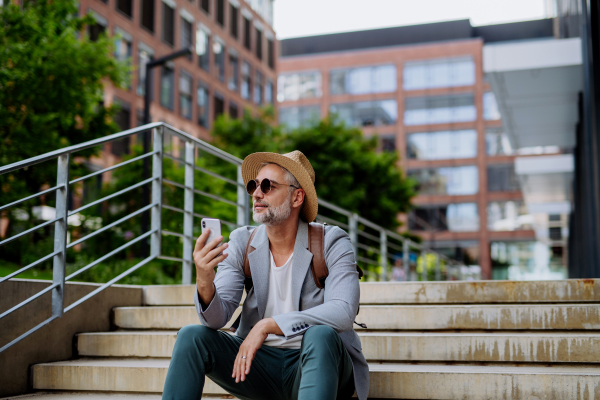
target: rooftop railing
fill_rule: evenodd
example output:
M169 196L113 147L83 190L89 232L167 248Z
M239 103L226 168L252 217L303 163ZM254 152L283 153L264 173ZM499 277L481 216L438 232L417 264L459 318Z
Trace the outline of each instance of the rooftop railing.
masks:
M1 319L47 293L52 292L50 317L0 348L0 353L130 274L157 259L182 264L182 284L191 284L194 271L192 253L199 229L196 219L207 217L220 218L224 227L224 235L236 228L250 224L251 206L241 175L242 160L188 134L163 123L153 123L91 141L61 149L5 166L0 167L0 175L33 167L46 162L57 162L56 185L7 204L0 205L0 215L24 204L51 195L55 196L54 214L42 223L0 241L0 248L45 228L53 225L53 250L48 254L1 278L0 285L24 272L42 264L52 262L52 283L48 287L0 314ZM365 271L366 279L371 281L408 280L438 280L461 279L461 264L325 200L319 199L320 213L316 220L340 227L348 232L355 250L357 262ZM151 151L74 179L69 179L73 161L82 150L130 139L139 134L152 134ZM124 252L144 240L150 242L149 255L144 255L140 261L65 308L65 284L94 267ZM73 209L69 205L78 186L91 178L114 172L126 166L145 160L152 160L151 176ZM119 226L144 213L150 213L150 228L102 255L67 275L67 251L81 251L89 240L105 233L114 233ZM151 198L149 203L110 223L102 224L87 234L70 231L69 224L77 215L107 204L144 185L151 185ZM235 221L227 220L223 215L235 216ZM203 210L198 208L199 203L205 205Z

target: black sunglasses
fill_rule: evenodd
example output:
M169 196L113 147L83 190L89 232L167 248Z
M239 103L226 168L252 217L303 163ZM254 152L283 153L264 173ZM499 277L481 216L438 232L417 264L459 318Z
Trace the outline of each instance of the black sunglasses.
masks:
M263 194L267 194L270 192L274 185L281 185L290 186L299 189L299 187L292 185L284 184L269 180L269 179L265 178L259 183L257 179L251 180L247 183L246 188L249 195L253 195L257 187L260 187L260 189Z

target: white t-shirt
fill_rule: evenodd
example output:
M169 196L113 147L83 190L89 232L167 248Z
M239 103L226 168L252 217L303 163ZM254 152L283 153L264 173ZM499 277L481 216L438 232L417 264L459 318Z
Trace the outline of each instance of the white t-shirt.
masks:
M292 290L292 263L293 253L282 267L276 266L272 253L270 253L270 264L269 283L268 298L265 310L264 318L267 318L293 311L299 311L294 308ZM286 340L283 336L279 336L274 334L269 334L264 344L274 347L300 349L302 339L302 335Z

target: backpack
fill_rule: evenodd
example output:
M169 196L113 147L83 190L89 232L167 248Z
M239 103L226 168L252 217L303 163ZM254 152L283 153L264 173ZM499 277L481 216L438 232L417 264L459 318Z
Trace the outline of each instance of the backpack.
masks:
M316 286L320 289L324 289L326 279L329 273L325 260L324 249L324 235L325 231L324 224L313 223L309 223L308 232L309 251L313 254L310 267ZM254 229L249 238L246 247L243 260L243 269L245 277L245 286L247 294L253 286L248 255L256 250L250 245L258 229ZM229 329L235 332L239 326L241 318L241 313ZM356 265L357 271L359 275L359 280L363 277L364 273L360 267ZM354 323L364 328L367 328L365 324ZM360 309L359 305L357 313Z

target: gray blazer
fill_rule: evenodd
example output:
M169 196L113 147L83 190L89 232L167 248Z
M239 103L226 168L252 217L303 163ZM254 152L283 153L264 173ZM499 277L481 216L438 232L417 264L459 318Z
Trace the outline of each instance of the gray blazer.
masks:
M292 280L293 300L298 310L273 317L287 339L303 334L310 327L316 325L329 325L338 332L344 345L352 359L356 392L360 400L366 400L369 392L369 373L367 363L362 352L360 339L353 329L353 324L359 304L360 290L353 249L348 235L338 227L325 226L325 240L324 247L325 259L329 272L324 289L319 289L315 284L310 267L312 255L308 250L308 224L300 220L295 243L292 270ZM215 296L208 306L201 306L197 292L195 298L196 309L202 324L214 329L220 329L231 319L242 298L245 277L242 266L246 245L253 230L259 229L251 244L256 250L249 255L250 268L252 273L253 285L243 304L241 322L235 335L244 338L259 320L263 319L268 295L270 261L269 242L265 225L257 227L246 226L233 231L230 236L229 247L225 251L229 256L218 267L214 283L216 289Z

